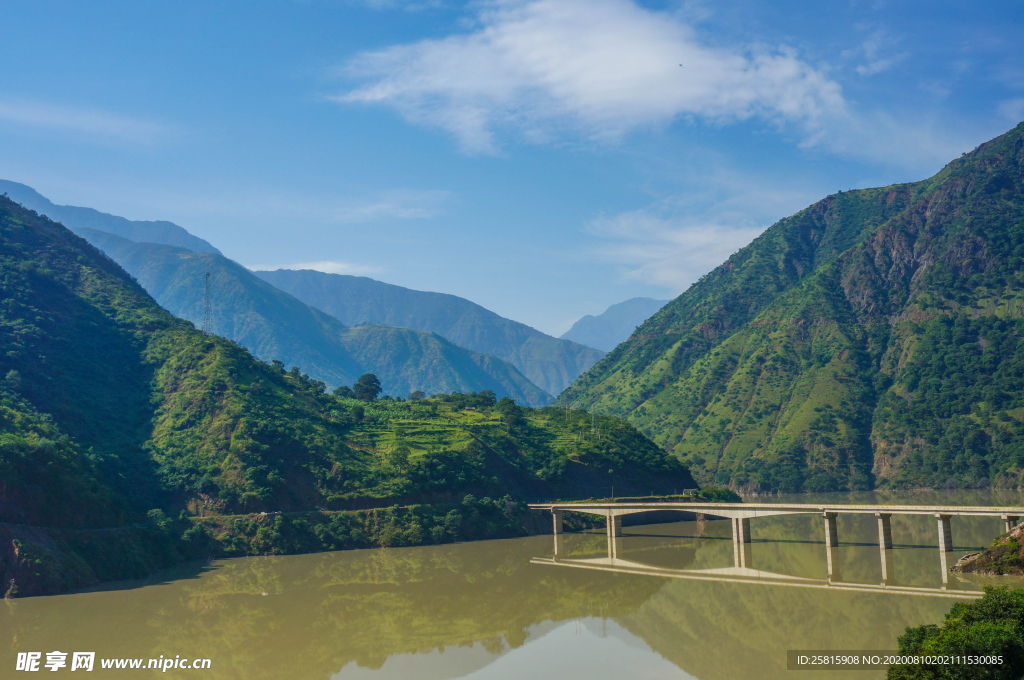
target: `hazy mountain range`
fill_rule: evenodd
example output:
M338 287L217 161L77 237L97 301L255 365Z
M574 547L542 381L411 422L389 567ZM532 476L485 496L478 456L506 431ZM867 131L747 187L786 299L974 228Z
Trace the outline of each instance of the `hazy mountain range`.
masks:
M563 394L559 402L624 416L661 445L688 461L697 479L759 490L833 490L871 487L1021 486L1024 482L1024 210L1024 124L953 161L932 178L918 182L834 194L777 223L658 312Z
M599 349L607 353L627 339L637 327L670 301L641 297L637 297L612 305L599 316L586 315L577 321L561 338Z
M78 233L118 262L168 311L201 327L204 319L206 271L210 273L212 325L210 331L236 341L264 360L279 359L288 366L295 365L312 377L333 386L353 383L362 373L373 372L378 376L386 393L402 396L416 390L432 393L469 392L487 389L536 407L551 402L551 397L519 373L513 366L493 357L461 348L433 333L374 324L350 328L330 315L313 308L255 276L251 271L219 254L198 252L167 245L135 242L95 230L79 228Z
M56 205L30 187L13 181L0 180L0 194L6 193L10 199L63 224L74 231L78 229L92 229L113 234L133 241L158 243L177 246L199 252L220 254L219 250L203 239L195 236L176 224L165 221L134 221L121 217L103 213L91 208L61 205Z
M26 185L0 179L0 190L13 200L54 219L101 248L140 281L163 307L201 327L204 314L205 271L211 271L213 331L241 343L261 358L281 360L332 386L350 383L364 371L378 374L387 393L403 395L415 390L431 393L490 389L534 407L545 404L603 356L603 352L544 334L523 324L503 318L467 300L451 295L416 291L360 277L348 277L309 271L251 272L222 256L214 246L172 223L132 221L88 208L56 205Z
M502 317L476 304L453 295L413 290L363 277L332 274L309 270L256 271L256 275L280 289L352 326L369 323L403 327L435 332L458 346L492 355L510 363L534 383L552 395L558 395L581 374L604 356L604 352L572 342L552 337L523 324Z

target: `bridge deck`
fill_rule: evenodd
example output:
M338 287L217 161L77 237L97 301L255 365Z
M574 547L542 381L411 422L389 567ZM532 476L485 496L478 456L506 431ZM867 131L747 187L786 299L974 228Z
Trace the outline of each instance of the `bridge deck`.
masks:
M553 511L572 511L614 516L656 511L673 510L702 513L707 515L736 518L749 518L788 514L817 513L898 514L1011 517L1024 517L1024 507L972 506L928 505L866 505L844 504L791 504L769 503L697 503L675 502L652 502L648 503L547 503L529 504L530 509Z

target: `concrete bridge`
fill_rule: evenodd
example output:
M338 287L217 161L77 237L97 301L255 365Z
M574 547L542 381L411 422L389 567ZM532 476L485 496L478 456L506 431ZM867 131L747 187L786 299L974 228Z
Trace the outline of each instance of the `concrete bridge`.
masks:
M747 550L743 546L751 542L750 519L761 517L796 514L817 514L823 518L829 577L833 575L832 548L840 546L836 520L839 514L874 514L878 524L879 547L881 551L883 583L892 572L892 551L891 517L895 514L932 516L937 520L938 542L944 583L947 579L946 554L953 551L952 518L958 516L999 517L1006 532L1012 529L1024 515L1024 507L909 505L784 504L768 503L698 503L676 502L630 503L597 502L593 503L556 503L530 504L530 508L536 512L551 511L553 518L553 529L556 536L563 532L563 514L568 511L606 516L609 542L609 559L614 559L616 546L614 539L622 536L622 517L626 515L673 510L731 519L736 568L747 567Z

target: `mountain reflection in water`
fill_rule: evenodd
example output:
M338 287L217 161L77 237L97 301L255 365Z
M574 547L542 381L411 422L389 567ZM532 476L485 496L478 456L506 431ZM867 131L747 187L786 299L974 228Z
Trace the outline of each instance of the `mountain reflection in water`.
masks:
M890 577L883 585L874 516L840 516L841 546L833 549L833 585L859 584L871 592L831 588L820 518L808 515L766 518L755 521L744 573L736 572L730 522L721 520L627 527L610 562L605 534L567 534L560 539L556 562L552 536L442 546L225 560L201 569L171 574L162 582L89 593L6 601L0 616L7 641L1 664L13 669L17 651L95 651L98 658L175 656L212 658L212 670L202 671L202 678L302 678L446 680L450 678L719 678L784 677L787 649L893 649L905 626L940 622L956 597L976 597L980 586L951 577L943 585L932 523L919 517L894 517ZM999 530L997 518L964 518L955 525L956 550L950 560L990 543ZM192 671L102 671L98 666L90 677L191 677ZM827 587L786 587L795 584Z

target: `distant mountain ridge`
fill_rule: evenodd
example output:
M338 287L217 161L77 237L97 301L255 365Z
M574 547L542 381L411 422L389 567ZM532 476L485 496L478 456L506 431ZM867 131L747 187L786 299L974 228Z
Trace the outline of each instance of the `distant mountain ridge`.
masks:
M507 319L470 301L453 295L413 290L363 277L323 273L318 271L280 269L275 271L256 271L256 275L280 289L352 326L366 323L383 324L434 332L461 347L495 356L513 365L536 385L552 395L558 395L581 374L605 356L603 351L566 340L551 337L524 324Z
M30 187L13 181L0 180L0 194L7 193L10 199L55 221L60 222L73 232L77 233L83 229L92 229L114 234L133 241L165 244L189 249L198 252L221 254L219 250L203 239L196 236L176 224L165 221L135 221L101 212L91 208L71 206L56 205Z
M834 194L777 223L658 312L561 396L559 403L623 415L662 446L689 462L696 479L761 491L827 491L873 487L1024 487L1024 284L1024 123L953 161L933 177L923 181Z
M637 297L610 306L600 315L586 315L577 321L561 338L609 352L628 338L637 327L670 301L641 297Z
M402 397L417 389L428 393L471 392L489 389L501 396L510 396L525 405L543 406L553 399L506 362L456 346L438 335L411 329L372 325L349 328L332 316L315 309L261 279L242 266L216 253L201 253L168 245L134 242L115 235L89 229L80 229L78 233L113 259L140 282L164 309L201 327L204 316L205 272L211 272L212 332L234 340L264 360L278 359L333 387L354 382L364 372L376 373L386 393Z

